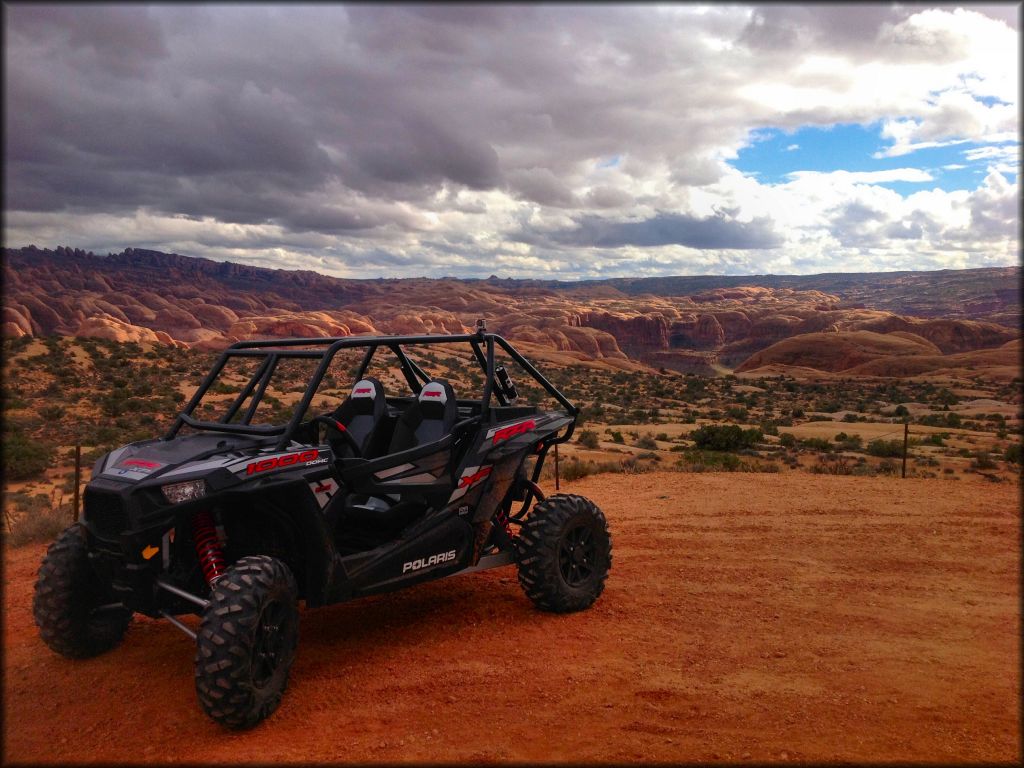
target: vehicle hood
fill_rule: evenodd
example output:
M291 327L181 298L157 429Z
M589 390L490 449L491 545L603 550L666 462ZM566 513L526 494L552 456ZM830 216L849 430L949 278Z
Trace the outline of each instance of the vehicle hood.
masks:
M198 472L212 470L251 456L273 442L265 437L219 433L204 433L184 436L169 440L150 440L129 444L113 451L100 458L93 469L93 476L137 482L158 476L169 479Z

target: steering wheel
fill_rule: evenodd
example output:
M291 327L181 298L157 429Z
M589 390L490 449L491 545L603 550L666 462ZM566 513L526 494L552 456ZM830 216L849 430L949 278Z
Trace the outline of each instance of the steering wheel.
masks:
M346 429L344 425L329 416L323 415L313 418L312 423L324 423L329 427L340 433L357 458L362 458L362 452L360 446L350 432Z

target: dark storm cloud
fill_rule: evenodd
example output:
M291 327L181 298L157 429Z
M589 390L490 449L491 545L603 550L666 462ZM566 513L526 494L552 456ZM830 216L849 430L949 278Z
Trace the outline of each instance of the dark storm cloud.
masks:
M734 212L705 219L686 214L692 189L711 187L729 176L726 161L757 127L876 121L888 116L873 100L792 98L789 106L757 98L758 84L851 92L844 76L804 71L808 55L838 52L860 62L944 55L943 51L889 33L922 6L795 6L421 5L9 5L4 6L5 208L21 222L75 220L84 230L93 215L167 218L214 224L208 241L226 249L233 236L241 247L320 249L324 243L352 239L356 253L404 242L397 264L430 263L432 243L506 259L501 240L532 241L543 259L578 265L573 249L677 246L744 251L776 247L784 237L769 218L740 222ZM1003 231L1006 217L982 198L974 215L985 231ZM972 8L1018 26L1009 9L995 5ZM897 240L915 229L890 229Z
M713 89L694 78L685 103L664 102L664 112L649 109L664 87L646 76L649 69L695 67L700 59L689 45L657 45L643 16L617 8L361 7L317 6L290 10L266 6L114 7L14 6L7 11L6 175L9 207L27 210L119 210L128 205L190 215L222 194L221 210L237 209L259 176L271 179L282 194L268 197L285 206L297 190L325 192L332 183L369 197L422 203L448 184L475 190L501 189L543 205L574 205L566 178L597 157L620 153L633 143L633 168L674 156L671 145L682 139L696 150L710 146L723 135L710 114L697 125L684 125L675 111L712 96ZM263 216L268 195L256 193L250 217L240 212L230 219L245 222ZM686 41L691 32L679 25L656 34ZM604 40L610 25L618 30L613 46ZM617 83L604 76L610 66ZM598 203L615 197L601 192Z
M722 214L704 218L675 213L663 212L643 221L614 221L594 216L583 217L576 228L547 233L546 240L559 245L604 248L619 248L624 246L647 247L678 245L701 249L720 249L739 250L775 248L782 244L782 239L774 230L771 221L765 218L757 218L749 222L736 221Z

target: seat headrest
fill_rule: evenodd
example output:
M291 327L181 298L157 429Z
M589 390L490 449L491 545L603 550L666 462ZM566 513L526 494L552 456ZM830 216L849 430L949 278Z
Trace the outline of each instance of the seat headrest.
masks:
M382 385L378 380L371 378L367 378L361 380L354 385L351 394L352 399L363 398L376 399L379 392L382 391Z
M436 403L444 406L450 399L454 399L454 391L450 384L444 380L434 380L424 385L418 397L419 403Z

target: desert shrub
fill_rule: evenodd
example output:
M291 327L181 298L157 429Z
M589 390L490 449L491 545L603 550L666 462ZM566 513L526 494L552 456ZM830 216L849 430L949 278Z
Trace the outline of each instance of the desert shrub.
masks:
M808 418L808 422L813 422L834 421L831 417L821 414L815 414Z
M679 461L680 465L690 471L706 471L710 470L727 471L739 471L744 463L736 456L729 453L717 451L687 450Z
M903 404L896 406L893 412L893 415L899 417L905 417L909 416L909 411Z
M661 456L656 453L647 451L639 454L635 457L639 460L646 460L661 461Z
M741 406L730 406L726 411L726 416L731 419L741 422L746 422L749 416L748 410Z
M657 434L656 439L658 440L667 442L671 440L668 434L663 432Z
M54 493L48 498L44 495L29 496L25 494L11 494L5 501L11 501L23 513L13 524L8 516L8 531L5 539L12 546L17 547L33 542L44 542L51 541L73 521L73 513L69 504L64 504L62 495L58 500Z
M641 462L634 457L630 457L621 461L596 462L592 461L582 461L575 457L562 461L559 470L561 478L567 481L577 480L590 475L602 473L616 473L635 474L650 471L652 465ZM553 477L553 464L547 464L543 473L545 477Z
M625 440L621 432L616 430L617 431L611 431L611 436L614 443L619 444L624 444Z
M837 448L841 450L859 450L862 446L862 438L858 435L848 435L844 432L840 432L834 438L837 444Z
M584 462L574 457L560 462L559 471L561 478L570 481L576 480L594 473L593 472L593 462Z
M889 459L885 459L881 462L880 462L877 468L878 473L888 475L897 475L900 471L900 464Z
M849 458L841 456L837 457L819 456L817 464L811 466L810 471L815 474L846 475L853 475L858 465L850 461Z
M50 464L53 454L52 448L45 441L37 440L25 435L17 426L13 425L3 433L3 443L2 452L4 469L8 480L26 480L40 475Z
M1011 463L1022 464L1022 447L1020 443L1014 443L1007 447L1003 455L1004 460Z
M996 464L987 451L978 451L975 454L970 466L975 469L990 470L996 468Z
M768 421L762 423L759 427L764 435L769 435L778 436L778 428L776 423L772 421Z
M642 435L635 442L635 446L643 449L652 450L657 448L657 444L654 438L649 435Z
M812 450L820 452L829 453L833 451L834 447L831 441L826 438L817 438L813 437L800 440L800 446Z
M877 439L869 442L867 446L867 451L870 455L880 457L901 457L903 454L903 441L898 439L894 440L887 440Z
M41 416L48 420L54 421L59 419L65 414L65 408L58 404L52 404L41 407L39 410Z
M591 449L597 449L599 446L599 438L597 433L591 430L583 430L579 435L577 442L583 447Z
M826 413L835 413L843 408L843 403L836 400L819 400L813 405L813 410Z
M791 433L784 433L780 435L780 443L783 447L788 448L794 448L797 443L797 438Z
M760 429L752 428L745 430L736 425L707 425L693 431L690 435L698 449L717 451L737 451L745 448L749 448L764 438Z
M842 421L846 423L853 423L857 422L861 419L857 414L853 413L846 413L843 418Z
M940 447L945 446L944 439L949 437L949 433L930 433L919 440L921 445L931 445Z
M961 418L958 414L951 412L943 413L931 413L923 416L917 420L919 424L929 426L958 428L964 425Z

